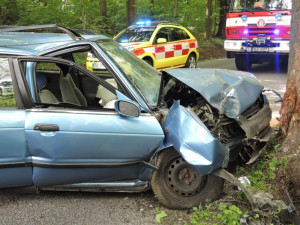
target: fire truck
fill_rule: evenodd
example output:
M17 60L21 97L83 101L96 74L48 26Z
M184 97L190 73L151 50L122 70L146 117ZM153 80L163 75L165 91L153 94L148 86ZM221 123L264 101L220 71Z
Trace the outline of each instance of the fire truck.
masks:
M235 58L235 63L238 70L250 70L252 64L260 64L265 62L286 63L287 65L289 50L290 29L291 19L292 0L266 0L262 1L252 0L226 0L228 11L226 23L226 39L224 43L224 47L227 52L227 58Z

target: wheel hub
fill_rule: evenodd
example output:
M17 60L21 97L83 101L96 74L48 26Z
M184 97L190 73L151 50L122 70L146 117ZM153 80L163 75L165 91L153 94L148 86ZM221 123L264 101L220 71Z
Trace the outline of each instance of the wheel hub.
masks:
M182 157L176 157L168 167L167 170L167 174L166 178L167 184L171 189L174 192L179 195L184 196L192 196L200 192L204 186L206 178L206 176L202 176L198 170L194 167L186 162Z

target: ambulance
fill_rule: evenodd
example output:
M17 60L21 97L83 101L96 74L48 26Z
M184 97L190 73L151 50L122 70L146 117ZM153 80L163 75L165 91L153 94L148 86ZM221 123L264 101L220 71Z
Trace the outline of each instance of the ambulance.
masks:
M250 70L252 64L258 64L266 62L275 62L276 64L283 63L287 64L290 47L289 43L290 37L291 12L292 6L292 0L267 0L263 1L251 0L227 0L227 5L229 8L229 13L227 14L226 27L226 40L224 43L224 47L227 52L227 58L235 58L235 63L238 70Z
M158 70L163 70L169 68L185 67L188 68L196 68L198 59L199 58L198 45L196 38L185 28L180 25L173 24L165 22L153 22L149 20L144 21L139 21L135 24L120 32L114 39L123 46L143 60L154 67Z

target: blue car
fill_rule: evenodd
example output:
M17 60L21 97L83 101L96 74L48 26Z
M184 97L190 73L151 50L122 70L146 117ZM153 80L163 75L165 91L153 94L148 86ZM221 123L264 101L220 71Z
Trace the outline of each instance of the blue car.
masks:
M224 180L212 173L219 168L225 168L231 163L251 160L251 155L260 150L269 139L271 114L267 98L263 94L263 87L251 73L214 69L170 69L160 73L113 40L101 35L81 35L70 29L54 25L25 27L5 27L0 29L0 79L5 78L6 91L0 94L0 188L27 186L35 186L38 190L119 191L145 191L152 188L158 199L165 205L171 208L190 208L208 200L215 200L222 191ZM101 65L101 69L92 72L86 68L90 54L97 58L96 63ZM41 28L46 29L55 28L67 33L32 32Z

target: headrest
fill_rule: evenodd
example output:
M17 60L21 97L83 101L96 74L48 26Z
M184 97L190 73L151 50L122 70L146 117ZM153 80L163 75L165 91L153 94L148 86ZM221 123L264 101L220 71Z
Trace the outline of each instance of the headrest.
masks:
M45 74L38 72L36 72L36 79L37 87L39 91L45 87L47 83L47 76L46 78Z

